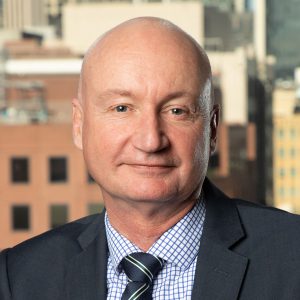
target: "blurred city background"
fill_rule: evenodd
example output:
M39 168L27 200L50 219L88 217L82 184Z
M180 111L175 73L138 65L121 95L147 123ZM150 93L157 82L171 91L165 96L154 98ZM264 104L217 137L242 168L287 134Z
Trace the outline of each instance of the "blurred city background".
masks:
M296 213L300 212L300 0L95 0L0 0L0 227L0 250L52 228L102 209L101 192L86 170L81 152L73 146L71 132L71 99L76 96L78 80L82 58L89 45L102 33L124 20L145 15L166 18L178 25L195 38L206 50L211 60L216 101L221 104L222 108L218 147L210 162L209 176L213 182L231 196L278 207Z

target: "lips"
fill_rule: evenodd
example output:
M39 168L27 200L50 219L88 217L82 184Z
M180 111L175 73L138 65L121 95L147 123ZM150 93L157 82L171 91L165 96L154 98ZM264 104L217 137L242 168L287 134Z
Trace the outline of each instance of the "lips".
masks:
M150 176L156 175L160 175L168 173L173 170L175 166L174 165L157 163L153 163L149 164L150 163L144 164L146 163L132 163L128 164L125 164L125 165L133 170L137 173L141 174L142 175L148 175L153 174Z
M146 169L151 170L168 169L175 168L180 166L180 160L175 158L167 157L148 157L143 159L142 157L119 157L118 165L120 166L122 165L138 169Z
M127 164L130 166L137 167L141 167L156 168L168 168L173 167L175 166L163 164Z
M145 163L135 162L131 162L129 163L124 163L124 164L132 167L141 168L174 168L176 164L170 163L163 162L165 163L157 162Z

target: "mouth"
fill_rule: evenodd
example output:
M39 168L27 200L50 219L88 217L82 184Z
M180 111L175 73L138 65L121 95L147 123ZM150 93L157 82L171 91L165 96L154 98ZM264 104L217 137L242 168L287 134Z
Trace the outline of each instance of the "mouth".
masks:
M126 165L138 172L145 173L152 173L156 174L161 173L166 173L171 171L171 170L175 168L175 166L174 165L164 164L151 163L151 164L138 163L134 163L132 164L128 164Z
M129 166L134 168L143 169L143 168L148 169L166 169L173 168L173 166L166 165L150 164L130 164Z
M164 163L124 163L127 164L129 166L135 167L150 168L171 168L176 166L174 164Z

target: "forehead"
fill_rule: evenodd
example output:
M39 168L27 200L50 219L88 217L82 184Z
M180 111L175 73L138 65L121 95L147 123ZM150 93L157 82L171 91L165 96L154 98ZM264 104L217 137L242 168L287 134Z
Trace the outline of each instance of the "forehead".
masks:
M118 88L122 89L126 88L137 87L153 90L158 87L165 88L183 89L193 93L200 92L201 88L207 77L207 71L205 66L201 67L201 61L199 53L194 45L188 39L169 32L153 31L145 32L145 29L142 35L140 31L134 32L128 36L128 31L126 36L118 34L105 39L95 46L87 58L84 67L84 81L85 89L90 91L95 89L100 90Z

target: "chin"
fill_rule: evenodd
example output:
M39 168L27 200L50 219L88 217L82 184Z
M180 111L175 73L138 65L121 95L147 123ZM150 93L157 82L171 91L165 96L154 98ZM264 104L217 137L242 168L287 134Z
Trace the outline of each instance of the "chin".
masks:
M134 200L134 201L145 202L165 202L174 199L174 197L178 197L177 189L174 188L174 186L170 187L165 186L167 185L152 184L150 184L145 185L136 185L133 190L131 188L132 193L127 193L129 197L127 198Z

